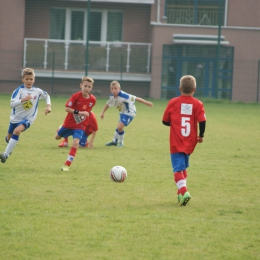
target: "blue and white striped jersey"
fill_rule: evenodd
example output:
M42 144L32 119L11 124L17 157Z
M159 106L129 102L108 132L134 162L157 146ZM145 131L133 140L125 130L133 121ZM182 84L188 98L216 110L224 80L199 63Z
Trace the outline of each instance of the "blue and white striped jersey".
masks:
M10 116L10 122L13 123L18 123L23 120L26 119L32 124L35 120L37 116L38 110L38 105L39 99L46 99L46 104L50 104L51 106L51 102L50 97L47 92L46 92L41 89L34 86L31 88L26 88L23 84L16 89L14 91L11 97L10 105L12 109ZM21 99L28 95L28 94L32 96L34 98L29 100L22 103L21 104Z
M135 118L136 112L135 102L136 96L129 94L121 90L116 98L111 94L108 101L107 102L108 106L110 107L114 106L115 107L119 110L120 114L124 114Z

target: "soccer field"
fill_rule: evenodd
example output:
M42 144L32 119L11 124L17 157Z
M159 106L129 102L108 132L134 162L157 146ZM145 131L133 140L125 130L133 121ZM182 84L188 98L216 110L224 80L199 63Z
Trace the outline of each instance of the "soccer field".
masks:
M260 259L260 220L259 180L260 164L259 156L260 134L260 107L256 104L249 104L209 101L204 101L207 117L207 123L204 142L198 145L190 158L187 183L192 199L186 207L177 206L176 188L172 175L169 151L169 128L160 123L167 101L154 101L153 109L137 102L137 116L129 126L125 128L125 146L120 149L116 147L106 147L105 143L111 140L118 121L118 111L114 108L108 109L102 121L99 116L107 99L97 99L97 103L93 110L97 116L99 127L93 149L79 149L69 172L61 172L60 168L67 158L69 148L58 148L59 142L54 139L56 130L63 121L66 115L64 106L67 98L52 97L52 111L48 116L44 116L45 101L41 100L37 119L30 129L21 134L18 144L5 164L0 163L0 259L101 259L108 260L209 259L232 259L236 260ZM9 95L0 95L1 118L0 131L0 152L4 151L6 144L4 140L9 122ZM122 183L111 182L108 171L115 165L123 165L127 170L127 179ZM70 137L69 144L73 143Z

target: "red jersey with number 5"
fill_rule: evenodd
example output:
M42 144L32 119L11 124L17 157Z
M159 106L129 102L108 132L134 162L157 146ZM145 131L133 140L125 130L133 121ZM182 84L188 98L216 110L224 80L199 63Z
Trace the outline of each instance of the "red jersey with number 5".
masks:
M83 97L82 92L80 91L71 96L69 100L66 102L65 106L80 111L85 111L90 112L96 103L96 99L91 93L88 98ZM88 123L89 117L87 116L82 116L78 114L76 114L68 113L64 121L63 126L64 128L73 129L81 129L85 130L86 127Z
M203 103L199 100L191 96L187 96L181 95L181 96L171 99L168 104L164 112L162 121L170 123L170 150L171 154L176 153L182 152L186 154L191 154L194 150L196 146L197 142L198 130L198 123L206 120L205 112Z

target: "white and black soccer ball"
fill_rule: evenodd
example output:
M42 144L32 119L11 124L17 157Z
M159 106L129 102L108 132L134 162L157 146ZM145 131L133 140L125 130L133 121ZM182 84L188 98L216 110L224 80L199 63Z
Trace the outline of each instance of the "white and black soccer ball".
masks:
M110 171L109 175L110 175L111 180L115 182L124 182L127 177L127 172L125 168L121 166L114 166Z

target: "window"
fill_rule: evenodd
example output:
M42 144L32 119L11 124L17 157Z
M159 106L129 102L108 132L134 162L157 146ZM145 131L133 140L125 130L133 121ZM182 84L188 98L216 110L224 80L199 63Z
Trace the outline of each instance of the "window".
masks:
M66 10L64 9L51 9L50 12L50 39L64 39L65 35L65 24Z
M60 8L50 8L50 38L53 39L77 40L81 40L85 41L87 37L87 10L82 9ZM91 41L122 41L122 33L123 13L120 11L96 10L92 10L90 14L89 39Z
M73 40L83 40L84 24L84 12L80 11L72 11L71 16L71 35L70 39Z
M230 46L221 46L219 57L217 57L217 45L179 44L163 45L162 75L161 84L161 98L170 99L178 95L179 95L179 80L182 75L194 75L196 79L197 85L195 97L220 98L223 99L231 99L232 93L232 89L234 54L234 47Z
M108 12L107 33L107 41L121 41L122 39L122 29L123 17L121 12L114 12L110 11Z
M167 22L173 24L184 24L195 25L212 26L216 26L220 23L223 27L224 24L225 0L166 0L166 10Z
M90 19L90 24L89 28L90 32L89 33L89 37L90 41L101 41L101 37L102 13L100 12L91 12Z

